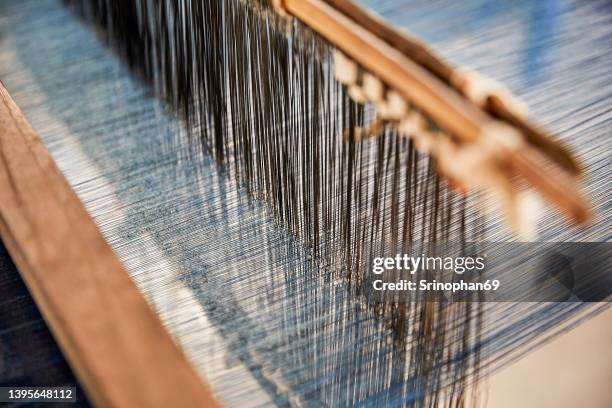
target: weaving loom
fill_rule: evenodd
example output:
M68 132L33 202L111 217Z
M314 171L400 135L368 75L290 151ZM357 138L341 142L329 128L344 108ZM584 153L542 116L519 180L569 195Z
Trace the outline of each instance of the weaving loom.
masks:
M373 258L408 251L413 242L509 241L525 231L527 213L503 202L499 211L483 191L459 195L451 173L439 176L437 162L387 121L376 127L380 106L355 102L355 91L341 84L330 55L339 58L333 46L291 14L293 1L274 2L275 8L256 1L115 2L34 0L0 1L0 78L101 233L178 348L153 340L135 360L125 364L125 377L106 383L112 366L90 365L52 317L53 307L40 307L62 349L61 353L18 276L25 269L2 212L3 240L11 255L0 251L0 386L77 386L77 404L107 406L200 406L213 402L229 406L486 406L486 381L537 355L553 343L576 333L599 333L600 365L585 375L601 393L582 397L595 408L612 405L612 354L604 342L610 338L609 292L596 301L534 301L526 296L511 302L443 302L439 296L402 303L369 301L364 291ZM610 229L609 136L612 125L612 7L606 2L437 2L432 1L362 1L362 5L394 27L409 31L457 66L467 66L503 83L529 105L529 116L575 152L584 169L584 192L593 215L587 226L573 227L571 206L543 211L530 234L536 242L602 242L604 279L608 274ZM138 365L161 368L177 354L187 361L172 372L139 375ZM554 151L566 167L577 166L561 146ZM158 348L160 361L138 360L146 351ZM81 213L66 205L67 220L77 221ZM37 303L46 297L26 279ZM71 306L86 310L87 294ZM149 387L146 392L125 390L135 384ZM132 329L146 336L149 325ZM193 27L196 16L209 24ZM91 323L89 335L103 329ZM504 406L493 398L490 406Z

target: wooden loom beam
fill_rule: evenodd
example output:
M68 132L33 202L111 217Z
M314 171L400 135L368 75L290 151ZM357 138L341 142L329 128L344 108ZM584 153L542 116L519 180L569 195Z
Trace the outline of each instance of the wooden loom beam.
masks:
M502 122L518 130L527 142L520 150L507 150L508 169L519 174L532 185L546 198L576 223L585 223L590 217L589 205L580 192L578 184L572 176L580 173L580 169L569 153L525 121L510 112L503 103L495 98L490 98L485 111L469 101L442 79L452 74L451 69L422 45L404 37L396 30L386 28L381 22L360 12L358 7L350 0L277 0L277 5L298 19L325 38L367 70L375 75L421 109L441 127L464 143L476 142L487 134L487 130ZM545 158L553 159L564 170L570 172L568 176L546 170Z
M213 397L142 296L84 207L59 170L38 136L0 82L0 235L55 337L93 404L102 407L200 407L216 405Z
M465 103L459 95L451 90L427 71L401 52L382 40L374 34L336 10L330 5L321 0L284 0L284 5L289 12L325 38L369 71L374 73L384 82L399 92L422 109L443 128L466 142L476 141L480 136L484 127L493 121L475 106Z
M390 25L374 14L369 12L351 0L325 0L332 6L363 27L367 27L369 31L419 64L447 85L460 92L453 82L453 76L457 73L456 69L434 53L427 45ZM484 109L491 115L517 128L524 135L526 140L571 174L577 175L582 173L582 168L567 149L553 140L548 133L534 125L524 118L518 116L505 105L504 101L495 96L490 96Z

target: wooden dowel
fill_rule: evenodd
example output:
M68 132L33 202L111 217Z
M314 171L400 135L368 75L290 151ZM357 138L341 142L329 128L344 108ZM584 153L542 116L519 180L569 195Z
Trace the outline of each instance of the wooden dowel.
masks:
M95 223L60 172L45 147L0 82L0 235L55 337L93 404L102 407L197 407L216 406L213 397L151 309L99 231Z
M526 142L519 154L527 154L529 158L519 157L517 152L509 151L508 162L513 164L513 168L543 194L578 223L585 221L589 214L587 202L575 189L566 188L557 181L563 177L543 171L545 157L550 158L562 168L574 174L580 174L579 167L566 150L520 118L511 113L501 101L489 98L487 105L493 113L482 109L470 102L451 85L452 68L439 59L423 45L405 37L397 31L388 27L378 19L363 11L350 0L283 0L282 4L288 13L296 17L329 41L368 71L372 73L424 112L442 128L463 142L474 142L484 135L487 127L495 128L495 123L506 123L522 133Z
M419 107L442 128L466 142L474 141L479 138L483 130L492 120L489 116L473 105L469 103L455 91L395 48L347 17L322 0L284 0L283 4L288 12L295 16L352 58L368 71L373 73L391 87L402 94L405 98Z
M554 141L548 133L525 120L517 116L508 109L506 109L504 103L498 98L494 96L487 99L487 109L493 116L502 120L519 130L527 142L567 172L574 176L579 176L583 174L583 169L581 164L576 160L568 149L558 142Z
M387 23L375 14L369 12L354 2L349 0L326 0L326 2L358 24L366 28L375 35L426 69L448 85L450 85L454 68L444 61L419 40L395 28Z
M363 27L408 57L431 73L444 83L460 92L453 83L452 78L456 69L437 55L419 40L391 26L379 17L369 12L351 0L326 0L326 2L355 22ZM571 174L578 175L582 174L582 168L566 148L551 138L549 134L530 123L524 118L516 116L498 97L490 97L484 109L493 116L513 126L522 132L527 142L531 144L560 166Z
M573 221L577 224L586 223L591 218L590 207L587 201L580 192L575 179L563 173L556 172L553 174L544 170L536 164L541 160L537 157L538 153L532 149L522 149L524 150L511 155L508 162L512 167L519 174L539 191L550 203L554 205Z

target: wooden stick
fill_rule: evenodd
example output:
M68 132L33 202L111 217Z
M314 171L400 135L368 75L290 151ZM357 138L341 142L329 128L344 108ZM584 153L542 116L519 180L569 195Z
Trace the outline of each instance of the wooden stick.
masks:
M4 87L0 82L0 235L59 344L93 404L102 407L195 407L216 406L213 397L151 309L99 231L96 225L62 175L48 152Z
M541 153L545 154L547 158L552 160L558 165L572 175L579 176L583 174L583 169L581 164L575 160L572 154L566 147L552 139L548 133L522 118L517 116L510 110L506 108L503 102L498 98L495 96L488 98L486 109L495 117L504 121L519 130L527 142L537 149Z
M422 42L393 27L376 15L364 9L354 2L349 0L326 0L326 2L358 24L366 28L375 35L410 58L433 74L441 80L450 85L450 81L455 69L436 55Z
M414 61L449 86L460 92L455 86L452 79L456 69L437 55L419 40L391 26L377 16L369 12L351 0L326 0L329 4L355 22L363 27L367 27L369 31ZM553 140L549 134L530 123L524 118L516 116L499 98L490 97L485 108L487 112L520 130L524 136L526 141L531 144L560 166L571 174L578 175L582 173L582 167L572 156L568 149Z
M591 215L590 206L586 204L587 202L580 192L575 179L563 173L556 172L553 174L540 167L535 164L541 161L537 156L537 151L530 149L522 149L521 153L511 155L508 162L511 167L533 185L538 187L538 191L550 202L567 215L570 219L579 224L585 223L590 220Z
M397 31L385 28L383 23L375 19L369 20L363 16L356 18L357 6L345 6L351 2L340 0L282 0L286 11L300 20L336 46L367 70L375 75L421 109L443 129L464 142L475 142L486 133L486 129L502 122L488 112L471 103L457 91L431 72L414 61L406 53L419 56L418 60L443 77L452 75L447 67L422 45L398 38L403 38ZM574 222L580 223L585 221L584 216L589 213L587 201L573 189L567 189L558 184L554 176L541 170L544 166L544 155L551 157L557 162L570 169L576 167L574 173L579 173L578 167L566 151L553 142L538 134L536 129L526 125L516 130L529 132L523 134L528 144L520 151L530 153L528 158L517 157L517 152L509 150L507 159L514 169L555 205L571 216ZM532 142L533 138L539 138L539 145L547 148L553 145L556 149L548 149L539 154ZM508 112L503 119L516 123L519 119ZM502 103L488 103L494 109L507 110ZM341 4L350 17L334 7ZM555 193L551 194L553 186ZM534 163L533 158L539 159Z
M373 73L391 87L399 92L411 102L417 105L444 129L466 142L474 141L479 138L484 128L492 122L491 118L475 106L466 102L460 95L402 53L321 0L284 0L284 5L287 11L298 18L356 61L367 70Z

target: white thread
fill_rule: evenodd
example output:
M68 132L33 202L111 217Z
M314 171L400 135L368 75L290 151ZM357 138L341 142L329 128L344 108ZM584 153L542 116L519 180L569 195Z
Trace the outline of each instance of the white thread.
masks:
M391 90L387 92L386 99L388 103L389 109L389 116L393 119L398 120L406 114L408 109L407 104L404 98L396 91Z
M356 63L351 60L347 57L341 52L335 49L334 56L334 74L337 81L345 85L350 86L357 82L358 70Z
M382 83L378 78L373 75L369 73L365 73L363 77L363 87L365 95L369 101L378 102L384 100L384 87Z
M518 116L525 116L527 112L527 108L526 104L515 96L502 84L479 73L466 68L462 68L453 72L450 80L451 84L458 88L468 99L477 105L482 108L486 107L489 98L494 96L498 98L508 110Z
M355 84L348 86L348 94L351 98L354 101L361 104L368 102L363 88Z

